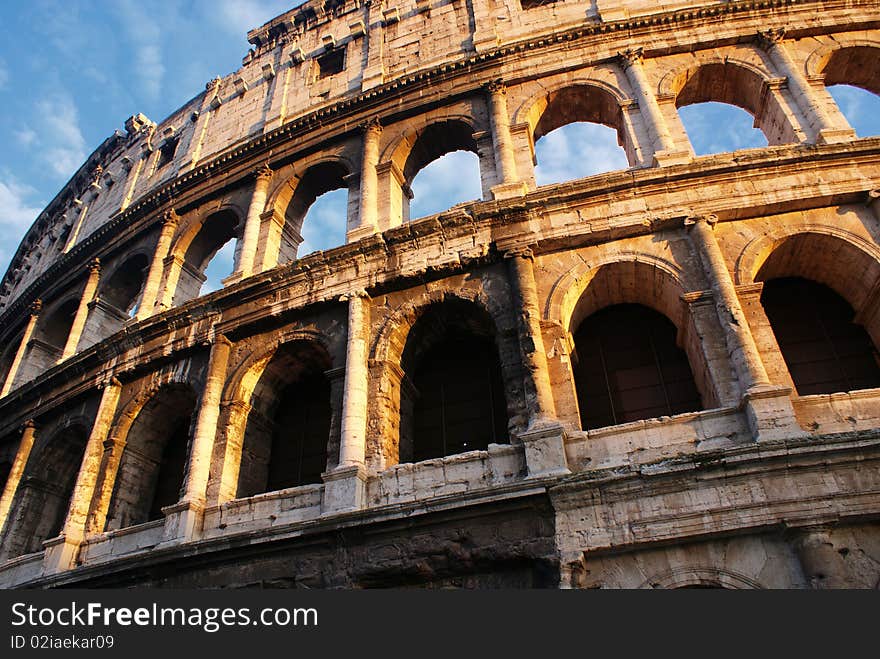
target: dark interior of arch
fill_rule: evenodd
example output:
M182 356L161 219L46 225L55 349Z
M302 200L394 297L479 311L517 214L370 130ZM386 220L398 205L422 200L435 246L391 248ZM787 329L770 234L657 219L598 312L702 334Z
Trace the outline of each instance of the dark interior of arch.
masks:
M144 283L149 262L145 254L138 254L129 258L116 269L101 288L100 297L105 301L124 313L128 313L135 304L138 296Z
M332 367L330 356L322 346L314 341L296 340L282 346L277 350L258 381L251 398L251 408L245 430L237 494L239 498L301 485L322 483L321 474L326 471L331 422L330 384L325 372Z
M408 336L401 363L405 376L401 392L399 461L404 462L418 461L474 450L485 450L490 443L508 442L507 405L493 321L486 311L475 304L458 300L448 300L429 307L414 324Z
M590 429L702 409L701 399L685 352L676 345L676 327L668 318L653 310L639 304L619 304L602 309L585 319L574 333L576 360L573 364L582 428Z
M196 402L195 391L188 385L173 384L164 386L145 404L131 425L117 475L107 523L107 529L118 529L162 518L161 508L178 502L186 471L190 434Z
M62 350L67 340L78 306L78 300L72 299L64 303L51 313L36 333L36 338L58 350Z
M535 127L534 134L535 141L552 131L569 124L577 122L588 122L601 124L618 130L618 142L622 144L622 139L620 131L621 121L619 104L612 94L598 87L579 85L570 87L551 93L548 97L548 104Z
M880 49L867 46L855 46L841 49L832 52L823 70L825 86L829 86L841 84L857 86L880 96Z
M44 540L57 536L62 529L85 450L88 434L87 428L73 424L54 435L44 447L32 453L24 472L10 513L4 547L7 556L11 556L40 551Z
M796 277L786 277L765 281L761 301L795 386L799 395L822 394L876 387L880 387L880 355L863 327L853 322L854 312L848 302L828 287L807 279Z
M438 122L427 126L419 135L408 156L403 168L403 175L407 183L411 184L417 173L427 165L443 155L455 151L468 151L477 154L477 145L473 135L473 128L465 122L454 120Z
M294 194L285 211L286 220L297 232L301 231L302 224L310 207L319 196L337 189L344 189L348 187L347 177L349 172L345 166L338 162L323 162L310 167L298 182Z
M239 232L238 219L235 214L230 211L220 211L208 217L186 251L184 259L184 267L181 272L172 304L177 305L197 297L205 278L205 271L214 255L228 242L237 237Z

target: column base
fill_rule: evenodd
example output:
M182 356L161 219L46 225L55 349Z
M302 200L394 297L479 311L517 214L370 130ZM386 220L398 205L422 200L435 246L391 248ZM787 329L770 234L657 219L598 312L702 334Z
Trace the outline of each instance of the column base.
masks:
M805 437L809 434L798 424L790 398L791 388L773 385L764 385L750 388L742 398L742 407L746 413L749 425L754 439L759 442Z
M501 184L493 186L490 190L494 200L500 200L521 197L528 193L526 183L519 181L513 183Z
M69 570L75 567L79 552L81 540L63 533L55 538L50 538L43 542L44 554L42 566L42 571L44 575L50 575Z
M322 501L322 515L331 515L344 512L359 510L364 507L366 496L366 474L363 466L358 465L344 466L322 474L322 479L325 485L324 493Z
M378 233L378 230L373 226L360 226L351 230L346 233L346 243L352 243L371 235Z
M653 159L652 161L654 166L665 166L689 163L692 159L692 154L688 151L658 151L653 154Z
M158 546L173 545L198 539L201 535L203 526L205 503L196 501L181 501L161 509L165 519L162 542Z
M518 439L522 442L525 452L525 459L529 478L539 478L569 474L564 443L565 435L564 426L555 420L533 422L528 429L518 435Z
M819 131L816 140L817 144L832 144L836 143L847 142L857 138L857 136L854 130L850 128L846 129L823 129Z

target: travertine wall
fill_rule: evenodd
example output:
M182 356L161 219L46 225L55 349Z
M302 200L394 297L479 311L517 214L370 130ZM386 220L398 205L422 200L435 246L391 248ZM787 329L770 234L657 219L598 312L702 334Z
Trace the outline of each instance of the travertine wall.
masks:
M242 66L158 125L137 114L95 153L30 230L2 285L0 447L10 466L0 504L3 550L0 585L169 585L637 587L874 587L880 575L876 462L880 453L880 389L798 396L759 297L764 280L797 275L831 287L849 303L875 344L880 346L880 139L857 139L823 85L849 82L880 93L880 8L875 2L579 3L561 2L535 7L482 0L466 3L304 5L249 33L254 47ZM590 430L582 429L573 369L574 332L591 314L619 303L641 303L670 319L693 374L702 409ZM412 327L429 311L447 327L463 327L490 338L498 352L508 424L488 448L412 463L407 454L411 432L401 408L414 386L403 355L414 350ZM246 497L264 475L272 406L300 364L285 351L298 341L328 384L330 419L322 481ZM151 485L135 477L157 463L156 440L140 432L152 401L184 389L194 397L180 498L156 520L131 526L119 510L141 511ZM615 127L630 169L537 189L534 177L534 141L556 127L582 119ZM735 103L752 112L770 147L696 158L676 112L681 105L710 100ZM482 199L427 218L409 218L409 183L434 158L456 149L472 150L480 160ZM76 425L87 438L61 533L50 539L28 520L30 483L44 482L58 431ZM305 207L332 186L348 189L347 245L308 255L297 253ZM207 256L230 236L236 238L236 271L218 292L194 298ZM142 278L136 302L113 277L134 262ZM345 48L345 67L321 77L321 57Z

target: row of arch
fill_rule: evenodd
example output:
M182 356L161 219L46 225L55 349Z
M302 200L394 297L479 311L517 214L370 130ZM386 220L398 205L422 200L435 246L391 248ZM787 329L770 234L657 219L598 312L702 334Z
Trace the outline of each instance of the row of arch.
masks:
M523 403L522 366L510 332L511 313L497 297L473 294L433 294L420 304L403 306L376 337L372 354L377 373L372 395L383 395L393 429L390 445L375 448L384 455L373 463L382 466L446 456L507 442L519 429ZM722 406L731 402L705 341L688 339L701 333L690 328L697 320L685 300L681 274L660 260L621 258L595 267L567 288L577 299L568 312L567 327L572 340L571 373L583 430ZM208 482L217 501L323 482L321 476L338 462L344 348L321 333L297 330L281 334L269 350L252 354L226 376L225 411L217 430L224 462L215 468L228 482ZM880 315L857 314L880 279L879 250L827 233L806 231L763 243L752 251L764 251L742 270L764 287L759 302L797 395L806 395L880 387ZM199 400L198 383L170 372L119 410L111 435L121 449L100 467L114 487L103 508L92 503L92 530L100 533L162 518L162 509L180 499ZM31 453L4 531L5 557L39 550L42 541L60 532L88 438L88 422L80 419L56 431ZM559 313L560 297L550 295L549 314ZM750 319L756 336L760 330L759 313ZM816 260L817 249L835 257ZM390 375L390 388L377 383Z
M328 159L324 156L275 175L264 213L272 216L260 238L257 271L297 259L306 217L316 200L333 191L345 191L345 207L334 210L347 216L347 231L357 230L360 196L357 154L342 152ZM385 182L378 230L409 219L408 205L415 176L446 153L469 152L479 159L481 197L488 200L497 181L495 157L491 145L483 144L478 121L466 115L436 115L387 144L381 152L377 169L382 169ZM676 107L705 102L719 102L738 106L751 114L771 145L799 141L797 123L779 89L769 87L769 75L747 61L728 57L709 59L665 75L660 84L660 96L673 97ZM513 115L514 125L528 126L530 144L563 127L583 122L601 125L615 131L630 167L647 164L652 150L643 127L634 119L632 103L622 91L599 79L565 84L526 101ZM198 296L208 275L212 275L211 289L221 286L210 267L218 253L229 259L227 246L236 243L234 261L239 262L246 213L243 204L230 204L210 214L186 219L177 234L165 261L158 300L147 303L159 309L176 306ZM137 249L104 274L77 349L88 347L122 328L139 307L151 262L157 257L147 249ZM850 84L880 94L880 49L870 44L854 44L834 50L825 49L809 57L808 70L823 73L825 85ZM41 315L22 372L15 380L19 384L48 369L59 359L81 301L72 295L51 302ZM0 377L9 371L17 346L14 338L0 355Z

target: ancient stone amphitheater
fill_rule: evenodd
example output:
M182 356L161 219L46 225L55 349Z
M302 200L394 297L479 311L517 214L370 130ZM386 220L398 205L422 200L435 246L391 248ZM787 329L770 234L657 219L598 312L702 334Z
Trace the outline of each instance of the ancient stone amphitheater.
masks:
M139 114L97 148L24 236L0 289L0 462L3 587L123 586L264 587L877 587L880 564L880 138L858 139L826 88L843 83L880 93L880 3L861 0L593 0L311 0L252 31L245 63L158 124ZM535 186L535 140L578 120L613 127L630 163L627 169L549 186ZM478 155L482 198L421 219L410 219L411 181L429 162L458 149ZM770 146L696 157L677 109L706 100L735 104L751 113ZM304 216L318 195L341 188L348 192L346 245L298 255ZM199 296L207 262L229 239L236 239L235 270L220 290Z

